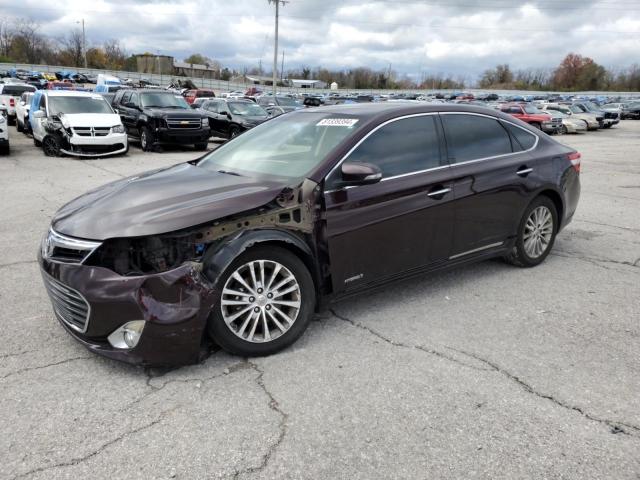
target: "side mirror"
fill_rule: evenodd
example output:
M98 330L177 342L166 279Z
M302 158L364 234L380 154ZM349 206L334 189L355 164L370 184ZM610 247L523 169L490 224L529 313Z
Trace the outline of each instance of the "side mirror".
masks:
M342 180L339 184L340 186L361 185L365 185L377 183L382 179L382 171L376 166L368 163L354 162L344 162L341 167Z
M33 113L33 117L39 119L44 118L46 117L46 113L42 110L38 110Z

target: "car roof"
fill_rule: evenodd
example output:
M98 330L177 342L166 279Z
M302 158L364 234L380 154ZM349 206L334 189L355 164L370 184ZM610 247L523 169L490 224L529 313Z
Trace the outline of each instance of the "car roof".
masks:
M514 118L494 109L482 106L463 104L445 104L439 103L435 104L416 102L383 102L379 103L361 103L333 105L311 108L297 111L301 113L310 112L326 112L334 114L341 114L358 116L367 121L385 117L391 117L423 113L450 112L461 112L483 114L506 119L512 121Z
M100 96L99 93L74 90L42 90L42 93L48 96L62 97L63 96L78 96L91 97Z

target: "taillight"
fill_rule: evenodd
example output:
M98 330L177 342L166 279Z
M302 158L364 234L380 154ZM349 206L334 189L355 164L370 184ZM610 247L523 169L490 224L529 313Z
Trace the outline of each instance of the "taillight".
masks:
M14 107L15 105L15 100L14 98L10 98L10 107Z
M567 155L568 159L571 163L574 169L577 173L580 173L581 167L581 154L578 152L573 152Z

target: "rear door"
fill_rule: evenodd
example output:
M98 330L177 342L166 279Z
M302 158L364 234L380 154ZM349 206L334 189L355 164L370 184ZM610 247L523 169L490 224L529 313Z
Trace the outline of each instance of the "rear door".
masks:
M442 261L448 257L453 233L453 188L449 178L449 168L445 163L439 123L434 114L419 114L392 120L376 128L347 155L345 161L370 163L378 166L383 174L382 180L375 184L333 189L332 185L340 176L340 166L334 169L325 182L325 215L333 286L336 292L355 289Z
M499 120L494 117L477 114L448 112L440 114L445 134L448 159L451 165L451 177L453 181L455 200L455 223L451 255L454 259L502 246L506 240L516 234L521 215L539 181L540 167L530 153L537 143L537 137L527 130L509 122Z

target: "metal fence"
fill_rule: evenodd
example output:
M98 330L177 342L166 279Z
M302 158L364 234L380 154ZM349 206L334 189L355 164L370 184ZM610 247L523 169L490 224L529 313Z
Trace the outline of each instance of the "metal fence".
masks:
M116 76L123 79L138 81L143 79L162 86L167 86L174 80L190 78L197 87L211 89L218 93L237 90L243 91L252 86L257 86L266 91L271 91L272 86L262 85L255 85L249 82L234 82L212 79L193 77L183 77L175 75L109 70L62 66L34 64L0 63L0 71L5 71L13 68L46 73L53 73L59 71L74 71L79 73L96 75L105 74ZM426 94L439 92L444 93L460 92L461 89L450 90L444 89L410 89L402 90L380 89L338 89L342 92L351 92L361 94L381 95L400 92ZM485 93L495 93L501 95L538 95L548 93L560 93L556 91L530 91L496 90L465 88L464 91L475 95ZM640 97L640 92L609 92L586 91L582 92L569 92L574 95ZM330 91L329 89L290 87L278 87L277 91L292 93L325 93Z

